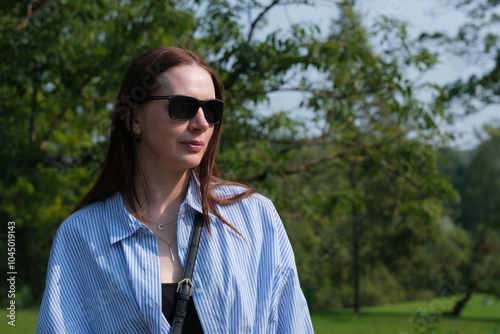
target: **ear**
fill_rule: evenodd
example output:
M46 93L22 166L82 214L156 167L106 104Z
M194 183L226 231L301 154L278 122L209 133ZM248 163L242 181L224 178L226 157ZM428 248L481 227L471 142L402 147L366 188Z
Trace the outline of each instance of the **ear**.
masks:
M125 122L125 126L126 128L137 136L141 134L141 128L139 119L138 115L141 111L136 107L135 107L130 110Z

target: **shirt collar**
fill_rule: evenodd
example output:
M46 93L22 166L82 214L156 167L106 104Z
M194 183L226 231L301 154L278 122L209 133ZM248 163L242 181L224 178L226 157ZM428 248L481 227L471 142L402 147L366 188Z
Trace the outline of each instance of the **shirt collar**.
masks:
M187 193L184 201L181 207L189 206L195 210L202 213L201 199L200 184L193 170L191 174L190 182L189 184Z
M113 244L135 233L143 224L133 216L125 207L121 194L118 192L107 200L107 204L114 218L108 225L109 233L110 243ZM201 199L200 184L194 172L192 172L187 193L181 208L182 212L186 210L186 205L197 211L202 213Z
M187 193L184 202L181 207L181 210L185 210L186 206L190 207L197 212L202 213L200 183L193 170L191 177ZM208 213L210 220L218 218L210 211Z
M112 219L109 223L108 227L109 231L110 243L113 244L131 235L137 231L141 226L141 224L133 215L129 213L124 204L121 194L118 192L107 200L107 204L109 208L112 213Z

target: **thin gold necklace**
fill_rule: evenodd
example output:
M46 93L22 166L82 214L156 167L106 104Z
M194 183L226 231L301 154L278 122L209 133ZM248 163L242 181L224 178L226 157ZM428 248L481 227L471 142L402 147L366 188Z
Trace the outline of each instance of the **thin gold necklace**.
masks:
M163 231L166 225L168 225L172 224L172 223L177 221L177 218L175 218L175 219L165 224L161 224L151 223L157 225L159 230Z
M169 243L158 235L157 233L154 234L161 240L166 243L169 247L170 252L171 256L172 262L175 262L174 254L171 247L172 245L176 240L176 238L170 243ZM177 218L175 218L175 219L165 224L158 224L151 222L148 223L156 225L160 231L163 231L166 225L169 225L177 221Z
M175 262L174 254L172 250L172 249L171 245L175 243L177 239L175 237L174 240L170 243L169 243L158 235L157 233L156 235L157 237L168 245L169 247L170 252L171 256L172 262Z

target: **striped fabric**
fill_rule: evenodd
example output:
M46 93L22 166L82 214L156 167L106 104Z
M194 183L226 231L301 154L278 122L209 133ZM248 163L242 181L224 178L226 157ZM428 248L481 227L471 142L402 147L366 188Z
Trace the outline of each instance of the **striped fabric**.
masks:
M58 230L51 250L45 291L38 321L37 333L170 333L170 326L162 313L160 264L157 239L150 229L127 212L120 194L116 194L104 201L92 204L68 217ZM219 212L243 234L245 240L211 214L211 233L203 229L193 280L195 287L193 299L205 333L313 333L312 325L306 301L300 288L293 252L282 223L271 201L260 195L256 194L237 203L218 207ZM185 200L179 211L177 235L178 254L184 267L194 214L201 211L198 183L192 178ZM241 187L225 186L216 189L218 196L230 197L243 191Z

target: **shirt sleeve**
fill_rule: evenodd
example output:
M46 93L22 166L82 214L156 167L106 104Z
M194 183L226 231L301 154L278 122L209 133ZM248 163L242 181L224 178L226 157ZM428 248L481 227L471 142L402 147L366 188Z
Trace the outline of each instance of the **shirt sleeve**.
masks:
M36 333L89 333L92 331L88 327L88 322L85 321L86 315L81 287L82 274L79 269L77 252L75 250L75 243L70 240L65 226L61 226L57 233L52 246L48 264L46 284L39 315Z
M278 257L277 276L275 279L277 291L274 296L275 310L276 332L281 334L296 333L314 333L307 302L301 289L293 249L284 227L283 223L277 211L273 205L272 210L272 220L276 227L276 242Z
M277 315L277 333L314 333L307 303L300 287L298 276L295 267L288 270L285 276L282 290L279 297Z

